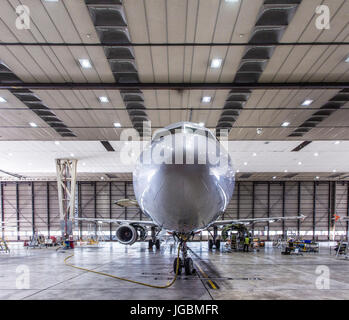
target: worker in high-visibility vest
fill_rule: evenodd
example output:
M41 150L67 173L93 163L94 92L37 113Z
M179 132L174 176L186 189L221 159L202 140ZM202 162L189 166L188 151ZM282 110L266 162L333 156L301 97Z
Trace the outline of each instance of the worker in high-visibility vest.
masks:
M244 241L244 245L243 250L245 252L249 252L250 239L248 235L245 235Z

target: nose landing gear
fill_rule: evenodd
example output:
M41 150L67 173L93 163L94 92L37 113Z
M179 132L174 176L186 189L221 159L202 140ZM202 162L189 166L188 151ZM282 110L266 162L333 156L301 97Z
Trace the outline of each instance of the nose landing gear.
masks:
M182 258L179 258L178 275L182 275L182 271L183 267L186 275L192 275L196 273L196 269L194 267L193 260L189 257L187 255L187 245L186 240L184 240L180 239L181 243L180 244L182 254ZM177 270L177 258L176 258L173 263L173 268L175 274Z

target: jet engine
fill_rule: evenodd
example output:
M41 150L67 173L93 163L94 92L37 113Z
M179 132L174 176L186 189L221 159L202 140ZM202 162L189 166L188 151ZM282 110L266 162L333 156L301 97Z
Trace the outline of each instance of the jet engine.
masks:
M131 245L135 243L138 237L138 233L135 228L131 225L125 224L121 224L116 230L116 239L121 243L127 245Z

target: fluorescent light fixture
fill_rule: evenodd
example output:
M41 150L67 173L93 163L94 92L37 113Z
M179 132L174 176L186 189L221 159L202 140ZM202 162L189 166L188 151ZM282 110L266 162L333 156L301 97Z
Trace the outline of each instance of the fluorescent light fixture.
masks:
M302 162L300 161L299 160L298 165L302 165Z
M74 153L70 153L70 156L73 157L74 157Z
M100 96L102 97L99 97L99 101L102 103L108 103L109 101L108 97L104 96Z
M288 127L290 124L290 122L286 122L288 121L284 122L280 125L283 127Z
M8 101L2 97L0 97L0 103L4 103Z
M349 56L348 56L345 61L347 63L349 63Z
M246 167L248 163L246 162L244 162L244 164Z
M86 166L86 163L84 162L81 164L84 166Z
M316 151L314 154L315 157L318 157L319 155L318 151L317 153Z
M101 180L104 180L104 178L105 177L101 176Z
M79 59L79 62L82 68L87 69L92 68L92 67L91 63L89 59Z
M321 178L318 176L315 177L317 180Z
M286 169L283 171L286 173L289 171Z
M255 153L251 154L255 157L257 156L257 153L253 152Z
M203 98L202 96L202 101L203 103L207 103L211 102L211 96L204 96Z
M60 0L44 0L47 2L58 2Z
M200 127L204 127L205 125L205 123L204 122L200 122L199 125Z
M115 122L113 125L115 126L113 127L120 128L121 126L122 125L118 122Z
M309 99L305 100L302 104L302 106L308 106L312 104L313 102L313 100Z
M275 176L273 176L274 181L277 177Z
M338 171L335 169L334 168L333 173L336 173Z
M14 155L10 152L10 153L7 154L10 156Z
M238 169L237 168L236 173L239 173L241 171Z
M235 3L239 1L240 0L225 0L225 2L230 3Z
M334 144L336 145L340 144L340 141L335 141Z
M216 69L220 68L222 63L222 59L219 58L215 58L211 60L211 62L210 67Z
M37 124L33 122L31 122L28 124L32 127L37 127Z
M55 145L59 145L61 143L59 141L55 141Z

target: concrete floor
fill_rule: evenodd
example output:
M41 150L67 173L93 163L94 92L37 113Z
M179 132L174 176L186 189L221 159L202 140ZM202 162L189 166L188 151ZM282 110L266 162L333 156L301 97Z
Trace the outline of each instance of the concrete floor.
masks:
M329 256L329 248L322 248L319 254L305 254L301 256L282 256L279 249L266 248L258 252L243 253L220 251L208 251L206 242L188 244L193 251L191 255L198 267L198 274L193 276L181 276L170 289L153 289L74 269L64 265L63 260L72 251L61 253L52 248L44 249L24 249L21 244L11 244L11 254L0 254L0 299L171 299L321 299L349 299L349 260L336 260L334 256ZM117 243L105 243L99 247L79 247L74 250L75 256L71 259L72 263L87 268L153 284L164 285L173 277L172 266L176 251L170 243L164 244L159 252L147 249L147 243L137 243L130 247L126 247ZM320 281L315 269L319 267L328 266L330 273L330 289L317 289L316 283ZM21 289L26 269L29 273L29 287Z

